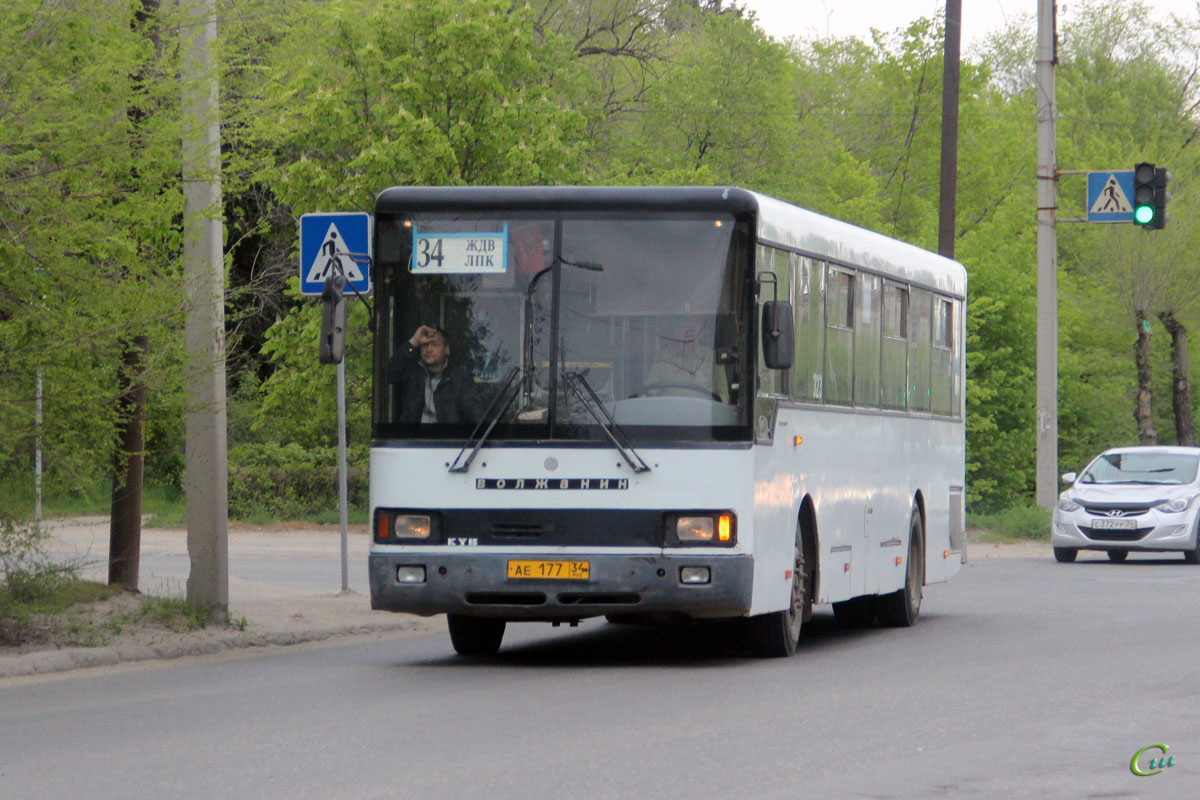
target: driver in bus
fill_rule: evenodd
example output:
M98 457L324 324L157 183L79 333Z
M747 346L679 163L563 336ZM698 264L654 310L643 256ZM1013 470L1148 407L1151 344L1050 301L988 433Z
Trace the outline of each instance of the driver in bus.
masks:
M467 368L450 362L450 347L443 330L429 325L420 325L412 335L407 345L393 355L388 364L388 380L399 385L400 412L396 421L402 423L476 423L483 417L483 405L472 374Z

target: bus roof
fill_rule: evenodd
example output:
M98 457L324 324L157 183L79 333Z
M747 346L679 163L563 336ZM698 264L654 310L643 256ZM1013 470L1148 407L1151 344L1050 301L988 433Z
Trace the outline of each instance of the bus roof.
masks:
M525 211L568 211L588 208L639 211L721 211L733 214L755 213L758 238L761 243L780 246L839 263L860 267L960 297L966 296L966 272L960 263L904 242L752 191L736 187L590 186L525 186L425 187L390 187L376 196L375 213L488 211L500 208Z

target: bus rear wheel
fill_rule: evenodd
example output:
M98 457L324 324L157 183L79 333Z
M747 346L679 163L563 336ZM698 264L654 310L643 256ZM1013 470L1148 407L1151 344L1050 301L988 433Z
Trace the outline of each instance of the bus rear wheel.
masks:
M506 626L506 620L466 616L457 614L448 614L447 619L451 641L456 653L466 656L494 656L499 650Z
M876 597L876 612L881 624L891 627L909 627L916 623L919 614L923 591L924 565L923 524L918 510L914 510L910 519L908 558L905 573L905 582L902 590Z

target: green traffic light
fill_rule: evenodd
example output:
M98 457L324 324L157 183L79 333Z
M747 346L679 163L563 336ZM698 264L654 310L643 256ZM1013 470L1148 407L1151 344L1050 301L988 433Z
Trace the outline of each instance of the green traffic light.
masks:
M1153 221L1154 215L1154 210L1153 206L1147 205L1140 205L1135 208L1134 213L1135 222L1143 225L1148 224Z

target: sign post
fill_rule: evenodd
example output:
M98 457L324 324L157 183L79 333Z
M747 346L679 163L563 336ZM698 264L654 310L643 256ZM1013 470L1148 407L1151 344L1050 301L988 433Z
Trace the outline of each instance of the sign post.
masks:
M337 276L345 279L345 289L362 297L371 293L370 267L371 259L371 217L364 212L349 213L312 213L301 216L300 243L300 271L301 293L307 296L321 296L325 290L326 278ZM345 371L344 359L339 353L336 361L337 375L338 477L341 550L341 592L349 592L348 553L348 500L346 450Z

